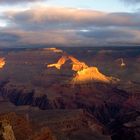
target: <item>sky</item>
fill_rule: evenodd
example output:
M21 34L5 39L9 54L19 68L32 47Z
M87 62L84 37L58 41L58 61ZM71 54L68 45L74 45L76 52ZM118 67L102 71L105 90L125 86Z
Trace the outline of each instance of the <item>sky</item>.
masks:
M133 46L140 45L140 0L0 0L0 48L13 47L29 47L40 46L40 45L53 47L54 46L76 46L74 47L83 46Z

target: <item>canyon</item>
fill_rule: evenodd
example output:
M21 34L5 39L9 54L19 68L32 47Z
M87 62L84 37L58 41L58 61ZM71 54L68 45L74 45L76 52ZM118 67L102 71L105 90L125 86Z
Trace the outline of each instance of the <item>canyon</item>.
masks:
M110 72L114 65L114 69L109 74L103 67L107 68L109 65L106 66L102 61L102 57L107 61L112 60L108 54L103 54L105 51L96 54L93 60L96 58L95 64L91 63L92 58L91 51L87 51L87 52L91 58L86 58L84 59L78 54L83 52L72 52L67 50L68 54L60 49L47 49L31 50L15 52L8 52L3 54L6 65L4 65L0 71L0 107L2 118L10 118L3 114L7 114L13 119L17 120L21 118L21 123L24 122L30 131L28 135L32 137L32 139L43 140L44 137L50 137L51 140L63 140L67 139L74 140L80 139L87 140L85 139L91 140L95 139L108 140L123 139L127 136L129 140L134 139L138 140L140 138L139 133L139 127L140 105L139 101L140 97L138 76L137 71L133 74L131 70L131 74L126 74L129 76L133 76L130 81L129 77L124 76L127 69L131 69L130 64L125 60L126 66L122 68L116 66L114 61L110 62ZM12 126L15 125L10 121L16 139L20 140L19 136L16 135L17 127ZM132 67L137 67L138 70L140 65L136 65L139 61L138 56L136 56L136 64ZM119 58L117 51L116 58L112 59L114 60ZM9 115L9 112L13 112L13 115ZM22 133L27 136L24 132L24 127ZM83 51L87 57L85 49L84 52ZM96 63L98 60L98 66Z

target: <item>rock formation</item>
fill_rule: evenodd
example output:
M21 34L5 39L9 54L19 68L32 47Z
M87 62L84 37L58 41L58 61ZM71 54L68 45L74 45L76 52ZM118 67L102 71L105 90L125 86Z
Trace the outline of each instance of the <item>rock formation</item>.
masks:
M97 67L90 67L86 64L85 63L78 60L72 56L66 55L63 56L59 59L57 63L51 64L48 65L48 68L53 67L55 67L60 70L62 65L64 65L65 64L67 60L71 60L72 62L72 70L75 71L76 71L76 73L71 82L73 84L85 83L92 82L100 82L107 83L116 82L118 79L111 77L109 77L103 74L99 71Z
M125 63L123 58L120 58L115 61L118 61L120 64L119 63L120 67L123 67L121 68L126 67L126 63Z
M11 127L10 122L7 121L9 120L4 120L0 121L0 140L16 140L13 130L12 125Z
M65 62L69 59L68 56L62 56L58 61L57 63L51 64L47 66L48 68L53 67L57 67L55 68L60 69L63 64L65 64Z
M46 128L42 128L41 130L42 131L38 133L31 139L34 140L57 140L55 136L54 136L52 132L49 128L45 127Z
M25 117L21 115L21 116L16 114L15 112L9 112L11 113L0 114L0 122L4 123L3 124L2 126L4 131L3 134L3 138L5 138L1 140L26 140L31 136L32 132L32 130L30 124L26 119Z
M112 122L110 124L109 128L113 135L112 136L112 140L120 140L118 139L123 140L125 139L130 140L139 140L140 138L140 112L138 111L131 111L131 112L124 114L122 115L124 116L119 116Z
M91 82L89 81L101 82L110 83L111 79L112 81L111 77L108 77L101 73L99 71L97 67L90 67L86 68L82 70L77 72L75 77L73 78L72 82L73 84L80 83Z
M6 59L2 57L1 59L0 57L0 69L2 69L6 63L5 60Z
M80 70L88 68L88 66L83 62L82 62L71 56L69 56L69 58L72 62L72 70L76 71L80 71Z
M53 51L51 52L60 53L64 52L60 49L55 48L51 47L53 48L44 48L44 50Z

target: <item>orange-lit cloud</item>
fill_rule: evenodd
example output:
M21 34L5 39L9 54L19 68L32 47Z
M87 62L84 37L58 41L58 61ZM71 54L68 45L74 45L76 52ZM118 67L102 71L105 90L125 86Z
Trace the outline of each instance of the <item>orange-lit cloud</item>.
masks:
M5 16L7 19L8 17L10 22L25 29L29 29L31 30L37 27L39 28L37 29L50 29L51 27L68 28L73 27L71 28L78 27L85 27L100 26L98 27L105 26L139 26L140 24L139 13L108 13L91 10L86 10L70 8L47 7L40 6L42 7L35 7L31 9L23 11L18 12L14 12L10 11L5 13ZM42 24L44 26L41 28Z

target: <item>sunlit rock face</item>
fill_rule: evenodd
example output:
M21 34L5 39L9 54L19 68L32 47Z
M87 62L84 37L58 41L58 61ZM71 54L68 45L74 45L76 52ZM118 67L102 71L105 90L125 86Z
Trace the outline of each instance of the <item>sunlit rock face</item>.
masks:
M5 60L5 58L0 58L0 69L2 69L6 63Z
M125 64L123 59L121 59L121 67L125 67L127 65Z
M44 50L52 51L53 52L58 53L62 53L63 51L61 49L53 48L45 48Z
M89 68L88 67L84 62L81 62L75 58L71 56L65 55L63 56L59 59L57 63L51 64L50 64L46 67L50 68L51 67L56 67L57 69L61 69L61 66L65 64L67 62L65 61L71 60L72 64L72 69L73 71L77 71L81 70L85 68Z
M4 120L0 122L0 139L3 140L16 140L12 127L8 121L6 120Z
M64 65L68 59L69 60L72 62L72 70L75 71L76 71L76 73L73 78L71 82L71 84L79 84L91 82L98 82L109 83L116 82L117 79L115 78L106 76L100 72L99 71L97 67L90 67L86 64L85 63L78 60L72 56L66 55L63 56L59 59L57 63L52 64L48 65L48 69L50 67L55 67L60 70L62 65Z
M83 69L88 68L88 66L83 62L81 62L75 58L71 56L69 56L69 58L72 62L72 70L75 71L79 71Z
M62 56L58 61L57 63L51 64L47 66L48 68L53 67L57 67L55 68L60 69L63 64L66 64L64 63L68 60L68 56Z
M124 68L125 66L126 68L126 63L125 63L123 58L120 58L115 61L118 61L120 64L119 63L120 67Z
M104 75L105 74L100 73L97 67L90 67L86 68L82 70L77 72L75 77L73 78L72 82L73 84L82 83L93 81L98 82L98 81L101 82L110 83L111 82L111 78Z

